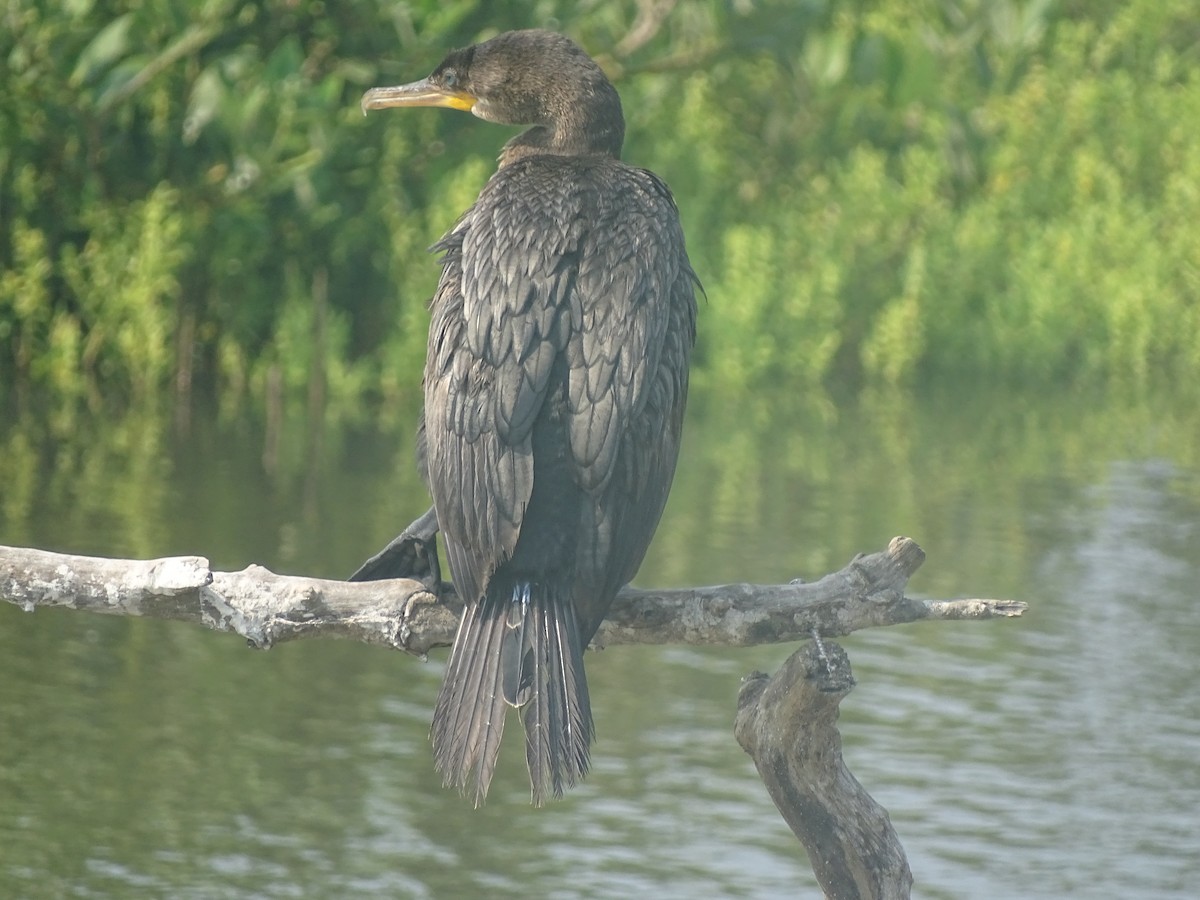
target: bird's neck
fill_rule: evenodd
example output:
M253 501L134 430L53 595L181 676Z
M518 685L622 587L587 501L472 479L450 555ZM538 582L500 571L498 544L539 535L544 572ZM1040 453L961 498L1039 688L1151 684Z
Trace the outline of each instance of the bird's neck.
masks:
M499 161L501 167L529 155L602 156L619 159L624 136L624 121L619 115L576 116L562 119L551 124L536 125L515 137L504 146Z

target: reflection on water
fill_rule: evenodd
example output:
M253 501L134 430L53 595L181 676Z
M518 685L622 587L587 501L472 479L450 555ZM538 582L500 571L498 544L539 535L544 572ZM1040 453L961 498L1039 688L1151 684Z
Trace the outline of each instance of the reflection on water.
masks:
M1200 827L1200 612L1200 427L1186 406L1116 408L1074 400L934 397L918 402L882 397L760 416L745 407L697 402L668 515L640 581L658 584L818 576L904 532L930 552L911 588L932 596L1006 596L1031 602L1023 621L922 624L845 638L860 686L842 706L848 764L889 811L911 860L917 897L1187 897L1200 874L1195 847ZM587 659L600 738L591 777L564 802L531 810L521 754L511 738L486 808L476 811L437 784L425 734L444 655L427 665L370 647L313 641L253 654L228 637L180 625L43 611L31 616L4 605L0 617L0 896L46 896L745 896L818 895L810 870L732 735L733 702L743 673L777 667L792 648L612 648ZM407 436L338 428L282 434L271 470L264 469L261 430L252 421L197 418L182 436L161 415L80 417L65 425L24 413L0 426L0 542L115 555L207 554L223 569L255 561L286 571L344 575L426 503L407 458Z

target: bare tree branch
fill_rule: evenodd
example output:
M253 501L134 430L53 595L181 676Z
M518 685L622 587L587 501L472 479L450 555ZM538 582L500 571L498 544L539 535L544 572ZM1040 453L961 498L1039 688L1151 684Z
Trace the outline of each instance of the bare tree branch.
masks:
M242 635L256 648L305 637L338 636L421 654L452 642L461 606L450 585L443 584L440 599L420 582L404 579L355 583L276 574L256 565L237 572L213 572L205 558L183 557L138 561L67 555L32 549L0 547L0 597L29 611L39 606L59 606L102 613L176 619ZM904 596L906 582L925 554L908 538L895 538L886 551L857 558L840 571L811 584L764 585L738 584L692 588L645 590L628 587L621 592L596 640L597 644L672 643L740 646L801 640L814 631L824 636L844 635L860 629L928 619L979 618L1020 615L1026 604L987 600L925 601Z
M615 53L618 57L626 57L637 51L655 37L677 4L677 0L638 0L636 17L629 30L616 46Z

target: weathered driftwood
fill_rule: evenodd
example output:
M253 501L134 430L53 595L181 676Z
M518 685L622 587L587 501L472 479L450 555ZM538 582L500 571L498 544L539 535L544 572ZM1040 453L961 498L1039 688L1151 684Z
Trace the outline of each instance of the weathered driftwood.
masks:
M885 811L874 802L844 766L836 723L838 705L854 684L844 650L825 639L865 628L932 619L977 619L1020 616L1027 606L1020 602L974 599L937 601L906 597L907 578L921 565L925 554L912 540L898 537L884 551L860 557L816 582L779 585L732 584L707 587L650 590L626 588L619 595L595 641L600 644L653 643L744 645L793 641L814 637L772 678L756 673L745 681L739 697L735 735L753 759L778 808L809 852L810 861L826 895L832 898L907 898L912 879L902 850ZM461 605L448 584L439 584L425 566L426 582L407 579L347 582L279 575L255 565L235 573L213 572L203 557L177 557L146 561L114 560L0 546L0 597L31 612L39 606L60 606L96 612L183 620L240 635L259 648L302 637L341 636L421 654L452 642Z
M442 585L440 601L422 582L405 579L356 583L276 574L256 564L238 572L214 572L202 557L174 557L144 561L106 559L0 546L0 597L29 611L41 606L58 606L94 612L181 620L242 635L256 648L305 637L345 637L420 654L452 642L461 605L449 584ZM815 631L831 638L865 628L931 619L964 619L1019 615L1025 604L991 600L929 601L904 596L907 575L919 565L924 553L908 538L895 538L886 551L856 558L840 571L815 582L780 585L731 584L707 587L650 590L628 587L620 593L596 639L597 644L666 643L740 646L801 640Z
M837 722L839 704L855 685L846 651L833 642L814 639L796 651L773 677L757 672L746 678L739 693L735 730L736 739L752 758L777 808L808 852L810 862L826 897L889 900L908 897L913 879L902 848L886 811L866 792L844 764Z

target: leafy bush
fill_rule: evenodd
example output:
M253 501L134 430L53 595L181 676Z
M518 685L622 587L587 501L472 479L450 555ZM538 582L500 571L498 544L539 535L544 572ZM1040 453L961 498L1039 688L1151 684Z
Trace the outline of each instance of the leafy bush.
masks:
M67 400L94 392L148 396L170 385L185 396L197 384L233 399L306 398L352 415L371 399L389 406L419 389L428 299L438 272L426 249L470 202L488 175L505 132L441 111L361 117L356 101L364 87L420 77L445 51L510 27L554 24L589 45L618 80L630 125L627 158L661 172L676 191L695 264L707 286L696 367L697 384L736 393L770 380L806 386L964 379L1145 384L1200 376L1200 156L1190 123L1200 121L1200 82L1194 60L1200 29L1185 0L1050 4L1044 0L982 0L929 8L919 17L900 1L731 4L712 1L680 5L660 27L634 28L637 4L389 3L89 2L62 4L17 0L0 13L6 88L0 100L0 377Z

